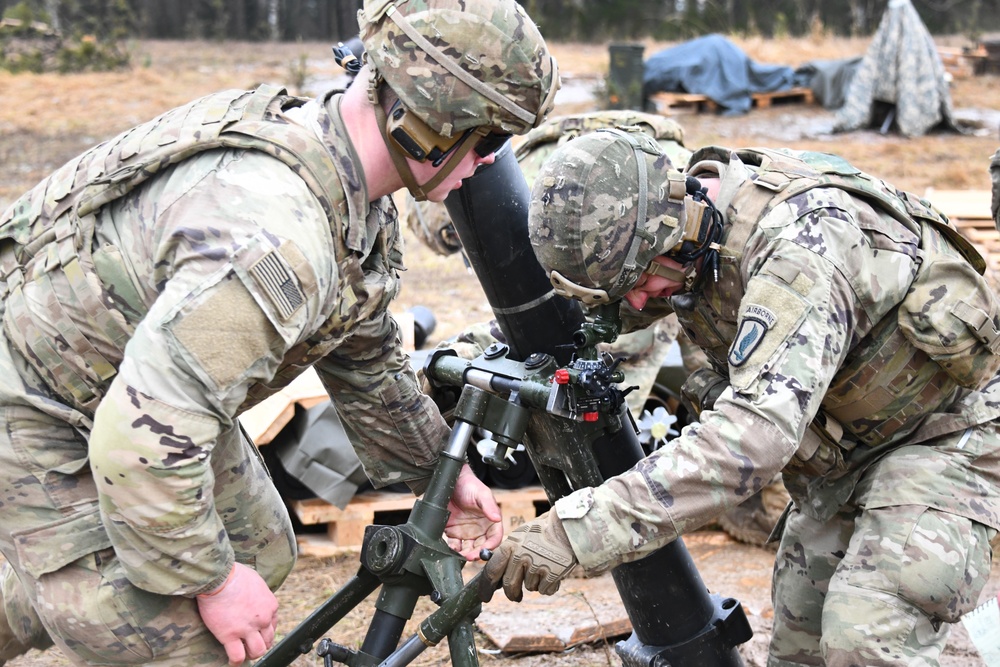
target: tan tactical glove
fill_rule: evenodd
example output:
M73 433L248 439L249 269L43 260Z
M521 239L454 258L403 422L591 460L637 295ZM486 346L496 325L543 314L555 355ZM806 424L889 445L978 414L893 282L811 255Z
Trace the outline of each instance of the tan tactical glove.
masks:
M480 590L480 599L489 600L502 579L505 595L512 601L519 602L523 595L522 588L548 595L554 594L559 588L560 582L576 564L577 560L559 519L553 512L548 512L514 530L494 553L484 568L484 577Z

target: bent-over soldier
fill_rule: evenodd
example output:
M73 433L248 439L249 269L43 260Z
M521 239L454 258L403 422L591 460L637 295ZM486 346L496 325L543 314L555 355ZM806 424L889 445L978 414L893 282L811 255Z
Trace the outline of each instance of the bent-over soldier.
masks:
M536 180L528 222L535 252L558 292L593 304L620 301L627 329L676 312L686 333L708 354L710 365L690 397L701 420L627 472L558 500L553 510L509 536L486 568L514 599L524 587L550 593L573 563L594 571L641 558L741 502L781 471L792 499L778 528L780 538L772 590L775 613L768 665L936 665L951 624L974 607L990 575L991 543L1000 527L1000 303L983 278L984 261L951 224L928 203L862 172L833 155L785 150L706 148L695 152L684 174L668 169L665 156L640 134L603 130L567 143L549 159Z

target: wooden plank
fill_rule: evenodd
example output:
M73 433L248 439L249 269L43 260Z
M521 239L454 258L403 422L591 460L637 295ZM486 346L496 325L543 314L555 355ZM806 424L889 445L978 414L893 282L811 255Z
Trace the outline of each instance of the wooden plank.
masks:
M931 202L935 207L951 219L968 220L985 220L992 221L991 212L991 190L939 190L930 187L925 191L924 198Z
M567 578L561 584L560 589L554 596L545 596L532 592L526 592L521 603L514 603L507 600L502 591L497 592L476 619L476 624L480 631L505 654L517 653L560 652L577 645L628 634L632 628L611 574L592 578Z
M412 494L380 491L367 491L355 495L347 507L341 509L319 498L296 501L292 502L292 507L299 520L305 525L314 525L336 521L350 513L364 513L371 516L378 512L407 510L411 509L415 498Z
M307 408L329 399L327 394L314 370L310 367L284 388L244 413L238 419L250 437L258 446L268 444L293 417L295 403Z
M981 230L996 229L995 225L992 219L976 218L956 218L949 217L950 221L958 228L961 230L968 229L977 229Z
M348 546L360 548L363 542L365 527L374 523L373 517L366 514L356 514L348 511L338 520L327 525L327 537L333 545L341 547Z
M317 498L292 502L292 508L301 523L308 525L326 524L326 534L304 534L297 536L300 554L321 557L329 556L360 549L365 527L373 524L384 523L388 517L380 516L390 512L409 512L416 498L411 494L380 491L367 491L356 495L346 507L342 509ZM548 508L547 496L539 485L514 490L494 489L494 493L504 518L504 528L505 534L532 519Z

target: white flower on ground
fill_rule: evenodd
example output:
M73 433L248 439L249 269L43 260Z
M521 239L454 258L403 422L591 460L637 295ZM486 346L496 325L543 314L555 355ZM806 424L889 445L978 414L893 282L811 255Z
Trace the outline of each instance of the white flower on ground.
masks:
M638 425L640 430L639 439L641 444L650 451L655 451L665 444L670 436L676 436L680 432L670 427L677 422L677 417L669 412L663 407L656 407L652 413L645 409L639 420Z

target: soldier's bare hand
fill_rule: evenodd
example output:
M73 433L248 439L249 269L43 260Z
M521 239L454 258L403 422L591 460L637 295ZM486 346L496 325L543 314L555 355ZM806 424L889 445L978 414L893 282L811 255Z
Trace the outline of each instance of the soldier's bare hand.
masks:
M206 626L224 647L231 665L239 665L248 659L256 659L262 656L272 644L275 637L278 602L266 583L255 570L237 562L226 582L215 591L197 596L199 611Z
M495 549L503 539L502 515L492 492L474 473L469 466L465 465L459 475L454 492L448 507L450 514L445 530L446 542L469 561L478 559L479 552L483 549Z

